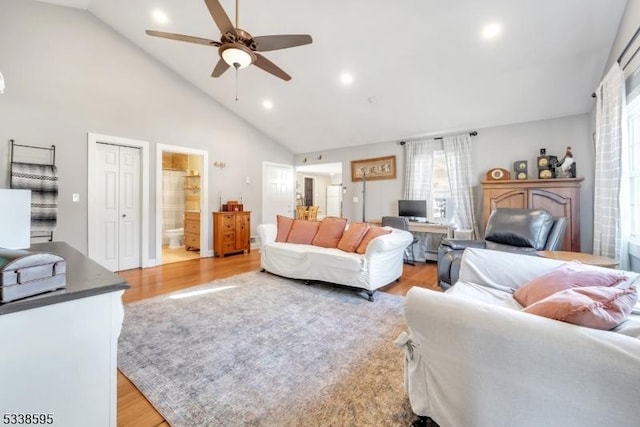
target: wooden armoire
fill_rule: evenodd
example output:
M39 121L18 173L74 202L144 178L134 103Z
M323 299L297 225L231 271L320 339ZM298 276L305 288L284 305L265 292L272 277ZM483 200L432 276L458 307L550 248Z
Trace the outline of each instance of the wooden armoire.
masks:
M499 181L482 181L483 199L483 229L486 228L487 221L490 214L495 208L517 208L544 209L550 212L555 216L563 216L568 218L568 223L564 238L562 250L567 251L580 252L580 189L583 178L557 179L507 180Z

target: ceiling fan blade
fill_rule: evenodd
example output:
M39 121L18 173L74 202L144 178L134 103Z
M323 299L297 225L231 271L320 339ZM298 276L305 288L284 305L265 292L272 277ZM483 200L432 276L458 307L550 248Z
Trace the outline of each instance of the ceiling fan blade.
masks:
M310 35L302 34L296 34L294 35L274 35L253 37L253 39L257 45L256 51L261 52L276 50L304 45L312 43L312 38Z
M229 65L221 58L220 58L211 75L211 77L220 77L229 67Z
M210 46L218 47L222 44L220 42L208 39L185 35L179 34L162 32L158 31L150 30L146 30L145 33L151 36L165 38L180 41L193 43Z
M254 54L256 55L256 59L253 64L258 67L269 73L286 81L292 80L290 75L289 75L280 68L267 59L263 56L259 54Z
M233 34L237 39L237 33L231 21L218 0L205 0L206 6L207 6L212 17L219 29L222 35L229 33Z

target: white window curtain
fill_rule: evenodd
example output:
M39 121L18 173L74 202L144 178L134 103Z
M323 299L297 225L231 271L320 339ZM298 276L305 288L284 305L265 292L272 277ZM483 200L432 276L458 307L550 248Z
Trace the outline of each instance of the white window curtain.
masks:
M474 238L479 236L476 224L472 190L471 139L469 134L444 137L443 142L451 192L455 208L454 222L458 228L472 230Z
M442 149L441 141L431 139L419 141L413 141L405 143L405 185L404 198L410 200L427 200L427 212L432 212L431 190L434 152Z
M620 194L622 174L622 152L624 140L626 134L624 74L617 61L603 79L595 93L597 98L596 113L595 148L594 216L593 247L593 254L613 258L618 261L621 268L626 269L628 265L628 257L621 254L626 254L622 237L622 221L620 205Z

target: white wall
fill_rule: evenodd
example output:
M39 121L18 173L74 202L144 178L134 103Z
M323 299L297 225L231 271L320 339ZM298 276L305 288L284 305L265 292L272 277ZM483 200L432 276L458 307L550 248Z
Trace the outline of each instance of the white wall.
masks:
M618 30L616 37L612 46L605 70L603 70L603 77L613 64L621 54L627 44L633 36L640 24L640 0L627 0L627 3ZM623 66L630 58L633 50L632 48L623 60ZM636 59L630 67L636 66L637 68L640 59L637 56ZM638 46L640 42L637 39L633 46Z
M567 146L571 146L576 159L578 175L584 177L581 193L581 243L583 251L588 252L592 249L593 158L594 157L589 114L562 118L480 129L477 136L472 137L473 149L472 165L473 169L476 218L481 225L481 194L480 183L490 168L500 167L512 170L515 160L529 160L531 178L538 172L535 167L540 148L546 148L548 154L563 157ZM366 220L378 219L385 215L397 215L397 200L402 198L404 181L404 152L400 143L381 143L364 146L295 155L295 165L302 165L304 158L315 159L322 154L322 162L343 162L343 184L348 190L344 196L343 215L353 221L362 221L362 182L351 182L350 161L360 159L396 155L397 177L392 180L368 181L367 186L366 211ZM353 196L358 196L358 203L353 202Z
M14 138L18 143L42 146L56 145L60 184L59 217L55 240L65 240L82 252L87 253L87 147L87 133L91 132L147 141L151 143L151 213L149 250L152 258L155 252L155 144L166 144L208 150L210 162L225 161L225 169L210 166L209 211L218 210L218 194L225 200L242 198L246 209L253 211L254 227L261 215L261 169L263 160L292 164L292 153L203 94L196 88L136 47L86 11L27 0L0 0L0 69L8 85L4 95L0 95L0 142ZM8 188L8 142L0 145L0 188ZM71 193L80 193L80 203L71 203ZM248 175L252 184L245 184Z

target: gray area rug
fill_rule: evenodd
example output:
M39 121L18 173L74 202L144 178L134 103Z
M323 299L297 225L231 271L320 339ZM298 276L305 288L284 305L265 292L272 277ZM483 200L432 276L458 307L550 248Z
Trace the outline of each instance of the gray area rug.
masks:
M403 385L403 354L392 342L404 328L402 297L378 292L373 303L351 290L327 285L311 285L259 272L251 272L125 306L125 318L118 351L118 367L139 389L172 426L411 426L418 418L412 413Z

